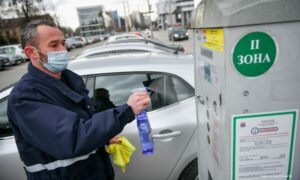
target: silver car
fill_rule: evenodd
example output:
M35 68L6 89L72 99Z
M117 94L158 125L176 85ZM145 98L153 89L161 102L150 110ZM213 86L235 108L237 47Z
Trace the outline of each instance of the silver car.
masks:
M0 55L9 58L10 63L14 65L15 64L19 64L28 60L28 58L25 54L23 50L19 44L15 44L17 45L13 45L1 46L0 49Z
M154 140L154 154L150 155L142 155L136 120L126 126L121 134L127 137L136 148L127 167L126 173L122 173L120 167L114 166L117 180L175 180L179 179L192 180L197 179L197 138L195 104L193 68L193 61L191 56L178 56L171 54L162 53L143 54L127 54L76 60L72 61L68 68L81 75L89 91L89 95L95 102L97 101L99 89L106 89L110 96L110 101L116 106L125 103L130 94L132 89L143 87L148 87L154 91L150 93L151 103L148 109L148 115L152 130L152 136ZM7 101L11 88L9 88L0 92L0 131L1 135L0 144L0 172L2 180L10 180L15 179L20 180L25 179L25 173L22 167L17 150L14 139L7 121L6 112ZM94 102L96 111L101 111L106 108L97 108Z
M126 53L136 53L155 52L164 52L173 53L174 51L170 49L155 45L151 44L131 43L123 44L125 43L121 43L119 44L112 44L99 46L92 48L87 49L77 56L76 59L85 57L89 58L94 57L96 57L100 55L121 54Z

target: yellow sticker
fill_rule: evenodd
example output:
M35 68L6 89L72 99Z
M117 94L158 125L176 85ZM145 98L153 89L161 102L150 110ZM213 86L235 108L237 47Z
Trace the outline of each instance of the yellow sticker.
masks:
M224 50L224 33L223 29L203 29L202 32L202 46L215 51L223 52Z

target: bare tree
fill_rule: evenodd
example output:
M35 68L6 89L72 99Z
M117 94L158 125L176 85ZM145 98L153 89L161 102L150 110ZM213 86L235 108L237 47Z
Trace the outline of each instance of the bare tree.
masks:
M24 17L26 22L29 22L31 17L39 15L43 14L42 13L44 8L43 7L39 7L39 4L44 0L11 0L5 1L9 3L4 3L4 0L0 0L1 8L3 13L5 14L5 12L13 12L19 17Z
M43 1L41 0L13 0L13 5L16 6L16 10L18 15L21 17L25 17L25 18L27 22L30 21L30 17L33 16L39 15L41 11L35 4L35 2L39 3Z

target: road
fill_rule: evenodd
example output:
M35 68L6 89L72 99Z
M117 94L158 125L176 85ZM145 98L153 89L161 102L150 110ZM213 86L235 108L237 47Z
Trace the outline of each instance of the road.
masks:
M22 64L10 67L2 71L0 71L0 89L4 88L10 84L11 84L19 80L22 76L24 74L27 72L27 66L28 62ZM154 31L153 33L154 39L158 40L167 44L181 44L184 48L187 53L192 53L194 52L192 31L189 31L189 40L170 42L168 39L168 32L166 31ZM93 47L100 46L104 44L104 42L99 42L97 43L91 44L86 46L82 48L75 49L69 52L69 55L71 59L77 56L81 52L86 49Z

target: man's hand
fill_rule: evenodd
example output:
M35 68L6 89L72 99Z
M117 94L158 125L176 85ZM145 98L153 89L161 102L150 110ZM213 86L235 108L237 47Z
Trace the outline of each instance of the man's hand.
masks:
M119 136L116 136L112 138L109 142L109 144L120 144L121 142L121 140L119 140Z
M127 102L128 105L131 106L132 109L135 115L139 114L142 111L147 108L148 104L150 103L150 99L146 91L144 92L134 92L129 98Z

